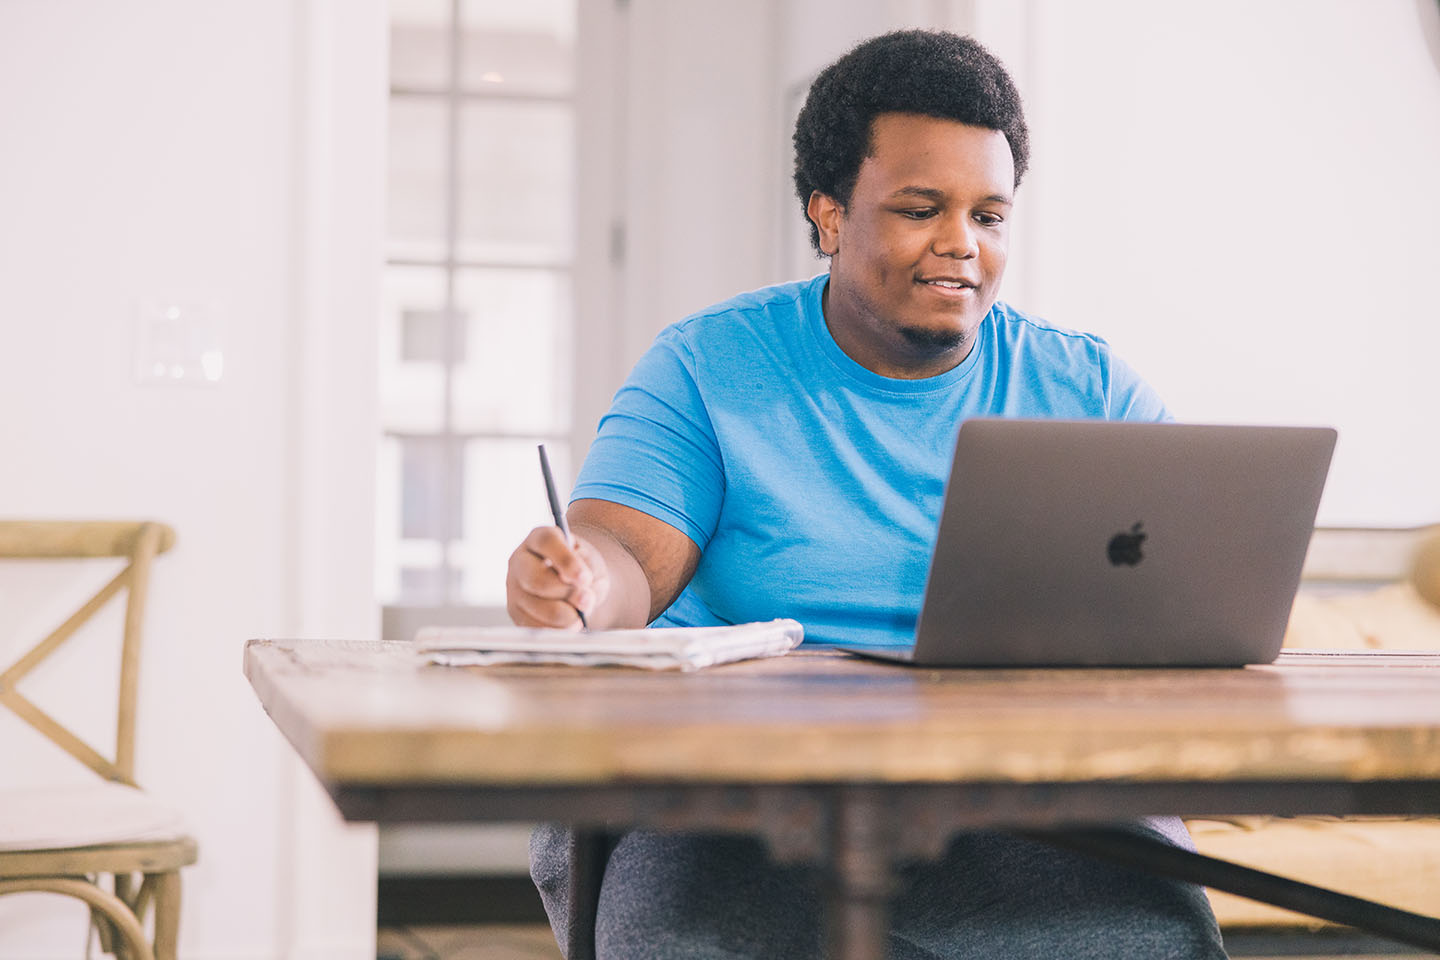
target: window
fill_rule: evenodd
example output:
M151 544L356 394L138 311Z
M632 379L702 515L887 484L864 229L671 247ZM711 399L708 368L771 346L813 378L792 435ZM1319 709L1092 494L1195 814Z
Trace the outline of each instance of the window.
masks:
M385 269L380 351L382 434L379 451L377 585L382 603L401 606L502 605L505 560L527 530L545 517L534 445L547 441L559 481L569 485L572 406L576 224L576 0L392 0L387 263ZM534 515L513 505L535 502Z

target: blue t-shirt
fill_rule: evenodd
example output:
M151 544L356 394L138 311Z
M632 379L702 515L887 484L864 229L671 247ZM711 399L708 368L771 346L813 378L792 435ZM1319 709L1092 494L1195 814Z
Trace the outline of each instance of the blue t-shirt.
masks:
M831 337L821 307L827 275L745 293L664 329L619 390L581 469L571 500L594 498L626 505L669 523L697 543L703 554L693 579L655 625L703 626L791 617L804 624L807 643L904 647L911 644L959 424L969 417L988 416L1157 420L1169 418L1160 398L1096 336L1054 327L997 302L982 322L969 356L954 369L924 380L893 379L871 372L846 355Z

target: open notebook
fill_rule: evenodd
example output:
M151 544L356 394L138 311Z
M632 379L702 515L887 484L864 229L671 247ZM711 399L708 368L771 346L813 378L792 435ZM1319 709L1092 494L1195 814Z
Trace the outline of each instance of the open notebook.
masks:
M656 670L694 670L731 661L783 655L798 646L803 638L803 625L789 618L772 621L713 627L632 629L583 632L555 629L512 627L426 627L418 631L414 647L433 664L461 666L531 663L588 666L625 666Z

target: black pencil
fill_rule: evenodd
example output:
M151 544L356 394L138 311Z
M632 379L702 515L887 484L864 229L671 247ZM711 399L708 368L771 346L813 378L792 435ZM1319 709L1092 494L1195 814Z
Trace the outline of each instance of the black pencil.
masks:
M538 448L541 469L552 514L555 524L566 538L567 543L573 546L574 542L559 500L544 443L539 443ZM575 608L583 629L588 630L588 623L583 612L577 606Z

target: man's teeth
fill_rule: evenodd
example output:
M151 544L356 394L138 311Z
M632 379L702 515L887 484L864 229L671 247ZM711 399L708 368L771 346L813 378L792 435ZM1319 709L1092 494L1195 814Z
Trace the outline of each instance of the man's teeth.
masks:
M961 282L938 280L932 280L925 283L944 287L958 289L968 287L969 285Z

